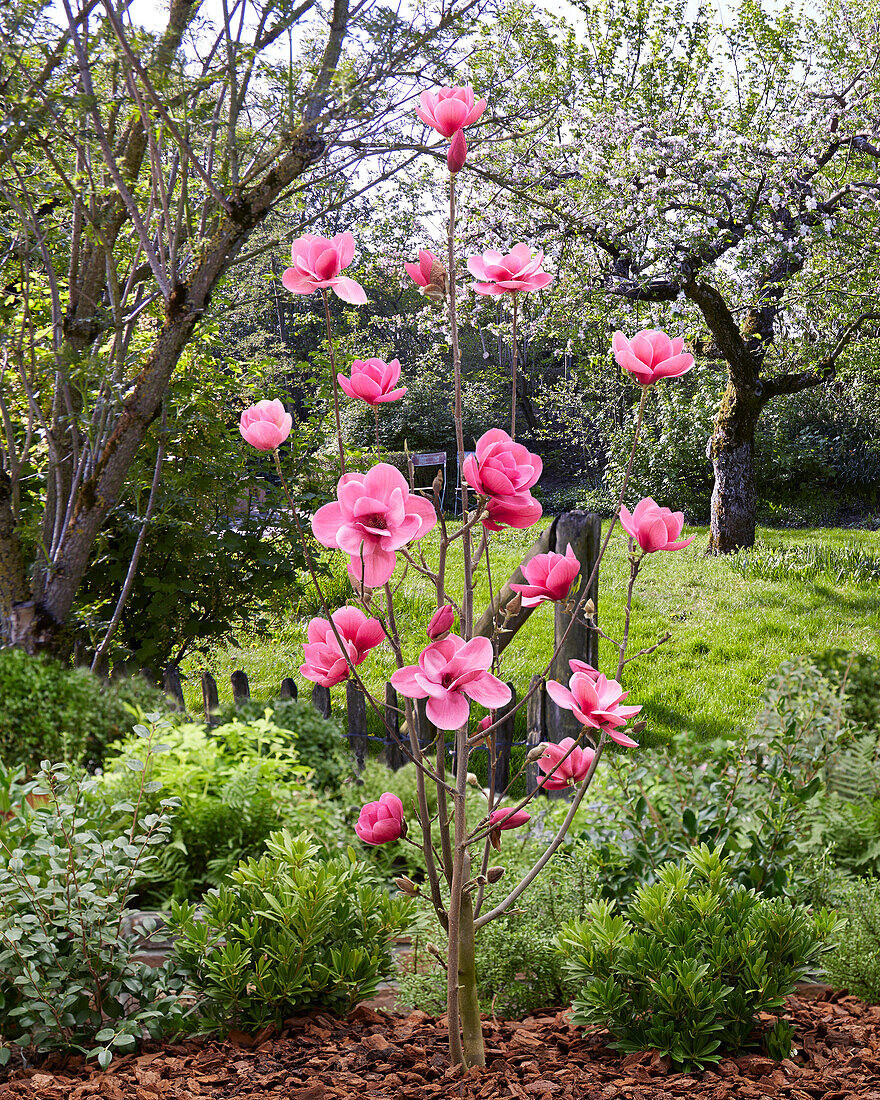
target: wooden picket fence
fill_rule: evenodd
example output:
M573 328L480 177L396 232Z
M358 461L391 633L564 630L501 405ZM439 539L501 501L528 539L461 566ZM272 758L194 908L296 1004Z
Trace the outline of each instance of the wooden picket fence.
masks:
M500 722L486 746L479 747L488 754L488 769L494 772L495 790L505 790L511 777L513 748L523 746L526 756L530 749L545 741L557 742L580 733L580 725L571 713L558 707L547 695L541 675L533 675L526 697L526 738L515 741L517 691L511 683L512 700L496 713ZM412 758L407 734L401 735L403 709L393 686L386 682L380 710L385 736L368 734L367 701L356 682L346 681L345 714L346 735L358 769L362 769L370 752L370 744L381 743L379 759L394 771ZM558 516L545 530L523 561L552 549L563 554L570 543L581 564L579 590L590 575L599 552L600 518L590 513L574 512ZM570 674L568 660L574 657L598 664L598 635L580 620L573 623L563 604L555 604L554 635L557 651L549 676L567 683ZM506 610L515 594L509 585L523 583L525 579L519 567L475 626L475 634L495 638L496 649L503 650L534 610L522 608L513 615ZM205 722L214 723L219 701L218 684L210 672L203 671L201 678ZM245 671L236 670L229 676L233 699L237 707L250 700L250 685ZM172 665L163 672L163 688L182 708L184 704L179 671ZM311 704L325 719L331 716L331 693L327 687L312 685L310 693ZM425 700L415 701L416 729L431 735L420 737L422 746L434 740L424 712ZM277 699L298 699L298 687L291 676L281 680ZM525 765L525 779L528 792L536 789L539 773L535 763ZM589 596L595 609L598 605L598 584L595 578Z

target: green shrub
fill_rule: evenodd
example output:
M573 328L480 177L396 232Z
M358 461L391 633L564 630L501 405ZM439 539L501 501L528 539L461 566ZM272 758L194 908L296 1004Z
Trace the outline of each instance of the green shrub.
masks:
M845 712L849 720L864 732L830 760L824 772L825 792L816 804L810 847L817 852L830 851L837 866L857 875L880 873L880 747L877 742L880 729L880 661L870 655L837 650L826 650L814 659L843 695Z
M311 806L315 801L306 781L309 771L299 763L296 736L271 722L267 714L249 721L237 718L214 728L195 722L178 723L165 731L166 751L152 758L147 768L152 792L147 796L149 808L156 809L161 798L172 796L180 801L173 823L171 840L141 880L140 902L163 907L171 897L182 899L197 897L211 886L218 885L243 858L260 855L270 834L284 825L288 814L297 812L301 801ZM132 796L135 782L127 762L137 743L130 739L113 745L96 795L107 805Z
M839 869L854 875L877 874L880 870L880 750L876 731L855 738L852 744L836 756L825 769L825 790L816 803L811 834L806 848L815 853L827 853Z
M182 1015L171 968L155 968L133 961L141 942L126 929L131 894L170 835L169 800L155 813L143 813L139 797L114 806L119 821L112 833L91 815L86 794L97 782L91 778L76 778L66 765L43 765L36 779L21 788L22 797L0 830L0 1063L9 1059L9 1043L41 1049L77 1049L106 1067L115 1052L131 1051L145 1033L155 1038L181 1025ZM160 747L153 742L158 726L136 728L145 741L145 759L131 759L140 776L139 793L149 790L144 765Z
M865 878L853 879L840 873L833 867L824 870L814 883L813 902L832 905L846 924L845 938L825 959L825 971L827 980L839 988L843 988L869 1002L880 1003L880 879L873 875Z
M164 694L139 677L107 684L82 667L72 670L49 658L31 656L17 648L0 649L0 759L8 765L20 763L36 768L43 759L63 759L72 763L101 759L105 746L131 728L137 710L160 710L165 702Z
M810 830L824 766L849 734L840 692L806 662L786 662L768 684L761 707L751 729L745 728L735 739L696 743L687 734L675 738L671 747L648 750L638 756L611 754L603 764L616 783L601 814L593 815L596 823L573 833L589 844L607 897L625 904L641 884L654 882L663 863L680 858L696 845L721 846L737 882L771 896L789 892L798 867L796 848Z
M216 738L219 728L227 738L234 723L250 724L266 717L275 727L274 740L280 752L286 735L288 744L295 748L299 763L312 770L311 783L316 790L336 790L345 778L352 774L352 764L346 740L337 719L324 719L309 702L297 700L277 700L267 703L251 700L236 708L230 704L219 708L215 717L220 724L213 734Z
M816 666L831 682L838 684L843 688L846 699L846 714L851 721L872 731L880 732L880 658L872 654L853 652L833 647L810 658Z
M622 916L605 900L591 904L586 920L571 923L559 934L560 949L568 961L568 974L579 987L571 1020L580 1025L607 1027L614 1039L613 1048L628 1052L656 1049L686 1071L719 1061L723 1051L738 1052L748 1043L759 1013L780 1007L796 981L811 974L843 925L825 909L812 915L786 898L766 899L734 882L719 851L702 846L689 852L684 861L661 868L656 884L640 887ZM778 1033L766 1049L783 1057Z
M178 937L174 962L201 997L199 1008L206 1030L225 1032L232 1027L251 1032L269 1025L279 1028L287 1017L317 1006L344 1013L373 993L392 970L391 939L406 930L414 908L410 898L392 897L375 884L369 868L357 861L353 852L324 862L314 858L318 850L304 833L296 837L283 830L269 838L266 855L242 862L223 886L206 894L198 916L194 905L174 903L169 926Z
M564 972L564 961L555 942L559 925L585 915L589 901L597 894L596 877L580 849L568 855L556 855L529 889L524 909L515 908L482 928L476 936L476 964L481 1010L504 1017L517 1018L571 999L574 987ZM422 951L422 941L437 935L436 928L432 927L430 933L413 941L413 953L403 970L397 1001L439 1014L446 1010L446 977L435 955ZM511 860L511 847L506 838L501 852L493 855L493 864L505 867L506 872L499 885L499 892L507 892L521 874L539 858L542 849L531 843L518 850Z

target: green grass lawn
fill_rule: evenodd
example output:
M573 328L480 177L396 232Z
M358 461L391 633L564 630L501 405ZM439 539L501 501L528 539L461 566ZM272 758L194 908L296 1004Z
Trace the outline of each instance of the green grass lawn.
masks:
M862 558L880 560L880 532L845 529L758 530L758 544L765 558L776 556L776 579L764 579L747 569L745 576L727 560L705 556L706 528L688 528L685 533L697 535L690 547L676 553L657 553L646 558L636 589L630 653L653 643L668 630L672 639L654 653L629 665L623 678L633 703L641 703L649 726L642 740L647 744L690 729L698 738L724 736L754 713L766 679L785 659L837 647L880 655L880 563L870 579L847 580L831 568L812 576L798 573L799 559L809 560L819 549L844 562ZM279 622L273 639L239 636L242 648L218 647L208 659L193 657L185 664L187 704L192 711L200 709L199 671L207 665L218 680L221 699L230 699L229 674L238 667L247 672L254 698L273 698L283 677L293 675L302 693L311 688L298 674L306 617ZM547 604L538 608L503 656L502 676L522 692L533 674L544 670L552 651L553 607ZM605 633L618 637L622 626L628 568L625 538L618 526L600 571L599 620ZM408 659L413 661L426 641L423 629L434 607L429 582L411 573L399 593L396 612L401 633L410 640ZM505 581L537 535L532 532L505 531L493 542L491 566L495 588ZM360 669L366 681L379 689L394 667L387 645L374 652ZM600 642L600 667L610 675L616 667L616 652L610 642ZM479 570L479 610L489 601L484 566ZM423 542L429 561L436 545L430 536ZM340 569L336 591L344 592ZM461 564L452 558L450 571Z

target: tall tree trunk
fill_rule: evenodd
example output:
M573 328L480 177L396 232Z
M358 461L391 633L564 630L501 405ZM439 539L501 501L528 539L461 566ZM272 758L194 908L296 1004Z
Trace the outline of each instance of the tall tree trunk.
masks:
M23 556L16 529L15 517L13 513L11 480L6 472L0 468L0 644L10 644L13 639L13 610L16 604L26 601L29 595Z
M709 450L714 469L714 485L711 502L711 518L708 550L713 554L726 554L754 544L756 524L756 492L754 470L754 449L755 431L762 405L754 390L744 391L729 381L720 406Z

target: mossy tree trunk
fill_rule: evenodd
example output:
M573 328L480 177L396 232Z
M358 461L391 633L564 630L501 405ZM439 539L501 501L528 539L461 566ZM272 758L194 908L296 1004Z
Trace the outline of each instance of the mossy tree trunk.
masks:
M755 537L757 500L754 463L755 431L763 404L751 393L737 388L733 381L729 381L716 420L709 450L714 470L714 484L711 501L710 535L708 548L711 553L729 553L754 544Z

